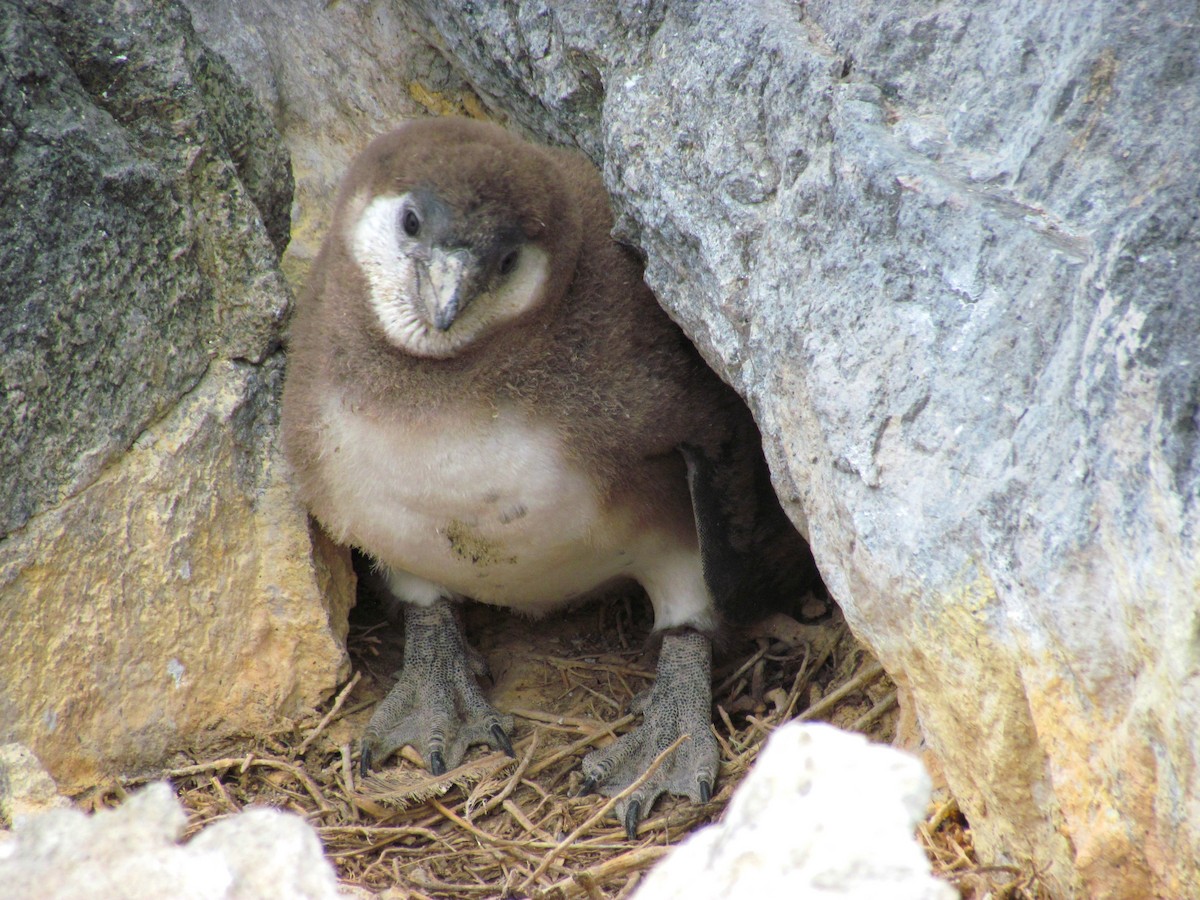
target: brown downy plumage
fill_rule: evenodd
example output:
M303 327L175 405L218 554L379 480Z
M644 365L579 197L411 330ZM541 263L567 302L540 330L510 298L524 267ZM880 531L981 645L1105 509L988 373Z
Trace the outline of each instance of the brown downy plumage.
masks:
M283 415L284 442L306 504L336 539L356 544L387 568L402 601L427 609L456 596L470 596L539 614L620 576L633 576L648 588L660 628L719 632L726 618L743 619L797 599L803 589L819 584L807 546L788 521L771 490L754 425L742 401L711 372L644 285L639 259L609 236L613 219L599 173L579 154L527 144L497 126L465 120L414 121L372 143L352 166L338 197L330 231L309 276L292 324ZM403 743L418 745L435 769L462 751L442 734L416 734L414 721L441 707L427 675L370 728L364 742L363 767ZM632 826L663 789L703 798L715 778L715 744L620 808ZM467 699L470 741L505 744L506 721L474 694ZM588 781L611 794L634 777L623 758L588 758ZM409 630L441 647L440 618L429 614ZM696 650L686 649L669 677L697 681ZM548 594L526 604L520 589L540 594L540 575L552 576ZM633 770L654 753L633 748ZM564 509L545 493L562 486ZM697 688L706 721L707 684ZM658 557L676 560L660 571Z

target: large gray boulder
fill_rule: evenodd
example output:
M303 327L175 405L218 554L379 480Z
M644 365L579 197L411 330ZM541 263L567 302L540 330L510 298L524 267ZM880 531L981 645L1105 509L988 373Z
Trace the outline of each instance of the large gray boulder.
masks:
M309 710L333 689L348 666L343 645L351 577L342 557L310 532L273 445L282 372L281 331L290 295L278 265L287 238L292 184L287 154L271 121L224 61L195 38L187 12L171 0L0 2L0 472L0 741L28 744L65 790L78 789L114 773L152 766L173 750L235 733L264 731Z
M1060 890L1098 896L1188 896L1200 893L1200 502L1200 49L1196 4L897 3L836 2L728 4L586 2L445 4L414 2L430 35L493 103L533 132L580 145L600 161L623 216L619 230L647 253L647 280L717 369L749 399L766 437L778 491L811 538L819 567L857 635L869 644L904 691L987 860L1031 861Z
M7 69L1 99L8 123L0 143L4 188L0 196L0 267L4 312L0 318L5 440L0 447L7 488L0 497L0 535L21 527L33 515L86 485L183 394L195 387L216 355L259 363L278 345L278 326L288 300L274 262L287 240L291 179L288 160L270 122L234 84L224 60L183 37L187 15L178 7L148 3L128 16L112 14L111 4L27 4L4 3L3 52Z

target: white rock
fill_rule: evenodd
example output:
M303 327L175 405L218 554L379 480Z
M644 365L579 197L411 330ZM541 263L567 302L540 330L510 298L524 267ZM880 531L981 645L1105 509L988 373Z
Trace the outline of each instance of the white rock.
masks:
M69 807L70 803L66 798L59 795L56 784L32 752L24 745L12 743L0 745L0 823L12 824L26 816L54 808Z
M698 900L724 898L814 897L907 900L953 900L958 893L931 875L928 861L912 834L915 823L922 817L930 792L930 780L917 758L827 725L790 723L774 733L750 774L736 792L722 821L698 831L655 868L635 896L636 900Z
M312 828L297 815L266 808L252 809L210 826L185 846L178 843L188 819L167 783L156 783L134 795L118 809L101 811L91 816L74 809L60 809L18 820L15 837L0 845L0 880L5 897L17 900L51 897L59 900L120 898L124 900L155 900L169 896L178 900L250 900L269 897L325 899L339 897L335 875Z

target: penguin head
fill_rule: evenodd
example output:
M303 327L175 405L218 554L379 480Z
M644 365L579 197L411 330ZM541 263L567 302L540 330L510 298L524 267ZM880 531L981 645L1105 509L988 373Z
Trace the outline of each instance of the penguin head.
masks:
M411 122L371 143L351 168L337 208L346 249L365 280L368 304L385 338L398 349L415 357L452 358L553 303L565 293L580 249L580 218L562 174L547 151L517 140L497 126L467 120L435 119Z

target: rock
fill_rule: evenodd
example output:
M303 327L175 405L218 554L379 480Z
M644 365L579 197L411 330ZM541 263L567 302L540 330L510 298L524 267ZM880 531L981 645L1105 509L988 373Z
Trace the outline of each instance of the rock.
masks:
M1068 9L1016 3L840 3L673 4L656 0L437 3L415 0L404 6L486 101L525 130L582 147L602 164L621 213L620 233L647 252L647 279L714 366L748 398L763 430L778 489L857 635L874 649L915 709L923 737L972 825L977 849L987 862L1031 864L1063 896L1200 896L1200 732L1197 520L1200 516L1200 374L1195 140L1200 92L1194 4L1132 6L1108 0ZM208 41L222 47L277 118L301 181L296 273L322 230L320 204L350 155L394 117L461 106L454 76L414 48L436 89L371 55L413 44L405 20L388 6L309 3L290 25L281 0L228 4L189 0ZM123 445L88 418L89 450L63 452L58 419L47 414L49 438L36 445L7 508L12 522L34 514ZM173 361L114 422L151 421L209 368L192 343L158 327L159 350L130 358ZM4 355L8 416L28 415L26 397L49 397L30 352ZM50 58L55 41L21 37L42 20L18 6L21 28L5 27L5 59L18 38ZM47 84L29 75L4 82L5 107ZM109 90L98 78L91 94L46 107L65 117ZM0 277L32 264L37 254L1 254ZM0 129L0 153L33 133ZM152 147L171 147L171 127L160 127ZM82 385L83 409L108 409ZM43 4L58 22L75 6ZM28 473L52 472L53 491ZM52 166L29 182L54 184ZM6 235L0 247L33 247Z
M300 285L327 229L336 190L351 160L372 138L392 129L403 119L423 114L453 112L480 115L484 112L468 86L426 42L412 31L412 24L399 5L387 4L330 3L325 0L256 0L231 4L222 0L182 0L191 13L198 37L225 58L250 88L262 109L269 111L291 155L296 181L290 244L282 262L292 284Z
M809 896L911 900L954 900L958 892L931 875L929 861L913 835L915 824L923 818L930 794L930 781L917 759L901 751L869 743L864 737L821 724L787 723L772 735L745 781L738 787L721 822L698 830L653 869L634 896L636 900L704 900L708 898Z
M512 116L516 123L555 143L577 147L599 162L603 156L604 138L600 123L609 73L635 65L648 40L662 24L668 6L660 0L643 0L594 3L583 0L449 4L428 0L410 0L423 34L468 76L475 89L494 107Z
M0 331L0 378L5 396L0 463L9 487L0 498L0 536L20 527L33 515L85 487L202 377L213 357L260 361L276 347L288 297L276 264L276 249L259 218L274 223L277 240L285 240L291 181L286 158L268 121L222 62L187 34L187 15L173 4L135 3L126 14L105 19L109 3L6 3L3 53L12 68L0 98L9 125L0 133L0 165L5 181L0 197L0 280L5 286ZM241 166L230 156L229 145L238 147ZM254 200L273 201L259 210Z
M27 747L19 744L0 745L0 827L6 824L10 825L25 817L51 809L69 807L71 802L59 794L54 781Z
M1031 863L1059 893L1098 896L1200 895L1200 631L1195 600L1200 584L1200 335L1198 219L1200 91L1195 4L1170 2L1142 8L1108 0L1069 10L1024 4L815 2L742 4L590 3L521 4L484 0L470 4L413 3L431 33L480 91L534 132L580 144L602 164L622 215L619 232L647 252L647 280L715 367L748 398L762 427L778 488L857 636L870 645L902 688L987 861Z
M293 497L281 455L271 448L283 365L278 355L262 366L214 361L207 376L165 419L142 434L135 449L71 501L40 515L0 545L0 619L8 644L0 661L0 722L34 746L43 761L65 787L90 784L109 772L143 769L186 741L200 741L233 731L265 730L312 707L343 676L345 623L352 596L340 592L328 569L344 564L326 541L309 534L304 513Z
M87 815L75 809L57 810L23 821L14 839L0 844L0 877L8 897L18 900L52 896L61 900L116 897L141 900L171 896L185 900L254 900L265 897L334 898L339 896L334 872L324 857L315 831L298 815L265 808L249 809L207 827L186 845L178 844L188 819L168 785L158 782L135 794L118 808Z
M345 557L309 533L305 512L292 500L281 458L273 450L282 367L279 345L289 294L277 262L286 235L291 182L286 153L272 124L224 62L195 39L186 11L174 3L138 0L120 5L73 1L0 3L0 52L7 67L0 94L0 285L1 384L0 459L6 485L0 504L0 741L26 743L68 792L105 776L156 765L170 749L271 728L304 712L331 692L348 667L343 646L352 580Z

